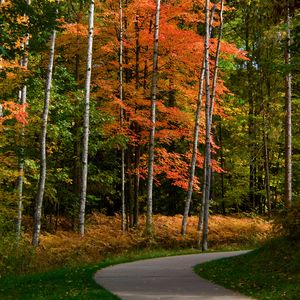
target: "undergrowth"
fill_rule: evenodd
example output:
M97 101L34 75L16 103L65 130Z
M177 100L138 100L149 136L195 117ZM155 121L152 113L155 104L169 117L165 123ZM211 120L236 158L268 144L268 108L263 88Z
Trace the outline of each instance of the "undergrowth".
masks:
M30 246L31 235L30 231L25 231L24 240L17 246L12 237L2 241L0 247L0 273L2 277L11 274L22 274L48 270L68 266L75 266L90 263L96 263L108 257L124 254L132 251L160 249L186 249L197 248L197 217L189 217L187 236L181 237L180 230L182 216L167 217L158 215L154 216L154 234L150 239L144 232L145 217L140 217L140 226L125 233L120 230L120 216L109 217L102 214L93 214L87 218L86 235L82 238L72 230L63 230L63 223L55 234L42 232L40 245L36 250ZM210 231L209 236L210 248L216 250L235 250L255 247L265 241L271 231L271 224L259 218L212 216L210 220Z

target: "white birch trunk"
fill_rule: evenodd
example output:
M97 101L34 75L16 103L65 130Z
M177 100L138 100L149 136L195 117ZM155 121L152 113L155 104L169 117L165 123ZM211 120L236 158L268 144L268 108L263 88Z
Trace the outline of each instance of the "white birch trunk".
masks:
M208 223L209 209L209 201L211 185L211 171L212 173L211 166L211 149L210 141L208 144L208 136L206 136L205 161L204 180L205 183L204 186L202 202L201 213L198 224L198 228L199 234L203 224L202 247L203 251L207 250ZM220 51L221 41L223 30L223 20L224 0L221 0L220 19L220 26L217 46L215 60L214 72L212 85L211 100L210 100L208 120L206 121L206 125L209 122L209 142L211 135L211 129L213 117L214 106L216 94L216 90L218 74L218 67ZM200 237L198 243L200 245ZM208 134L206 130L206 135ZM209 151L207 150L209 146ZM209 160L209 165L207 164Z
M17 224L16 235L17 243L20 239L21 233L22 218L23 204L23 192L24 170L24 152L23 145L21 145L19 160L18 165L18 175L17 184L18 206L18 211ZM28 67L28 54L27 50L29 43L29 36L27 33L23 47L24 53L22 57L21 63L21 67L22 66L26 68ZM23 104L23 108L25 111L25 105L27 101L27 87L25 84L20 91L19 94L19 102L22 106ZM24 125L22 125L21 132L21 144L24 141L25 129ZM27 0L27 5L31 5L31 0Z
M155 139L155 133L156 111L157 84L158 76L158 53L159 31L160 9L160 0L156 0L156 8L154 37L153 58L153 70L152 79L151 102L151 112L150 123L151 121L150 130L149 152L148 173L148 182L147 205L146 228L147 234L152 234L152 215L153 181L154 155Z
M199 91L198 96L196 113L194 129L193 140L193 144L192 157L191 161L189 179L187 196L185 202L185 207L182 222L181 233L183 236L186 235L187 224L190 206L193 192L193 188L195 173L197 155L198 147L199 132L200 122L200 117L202 104L203 90L205 70L205 59L203 59L202 67L199 79ZM212 24L216 5L214 5L212 9L210 20L210 34L211 36Z
M120 101L124 102L123 101L123 48L123 9L122 0L119 1L120 24L120 39L119 60L119 75ZM125 151L123 147L122 146L121 155L121 226L122 232L125 232L126 226L125 205ZM120 111L121 117L121 126L123 129L124 119L124 111L122 107L121 108L121 113Z
M204 169L205 167L204 187L203 191L204 201L204 222L203 227L202 246L202 250L205 251L207 250L208 221L209 203L210 188L211 158L211 153L210 134L211 130L210 113L211 98L210 97L210 71L209 60L210 44L209 21L209 8L210 0L205 0L205 20L206 24L205 47L205 67L206 89L206 101L205 106L206 128L205 156L205 164Z
M91 80L92 58L93 39L94 23L94 0L90 0L89 17L89 26L88 39L87 62L86 74L85 91L85 104L83 124L83 142L82 165L82 181L80 202L79 225L79 232L81 236L84 236L85 224L85 214L86 198L87 184L88 162L88 152L89 130L89 125L90 103L90 86Z
M292 91L292 76L290 71L286 76L285 81L286 86L285 101L285 207L290 209L292 201L292 107L291 103ZM291 43L291 23L290 8L288 3L287 6L287 36L286 45L285 62L288 67L291 63L291 53L290 49Z
M220 27L219 31L217 47L216 52L215 61L214 72L212 90L211 100L210 111L210 121L212 124L213 116L214 106L216 94L217 81L218 77L219 63L220 50L221 42L223 31L223 16L224 4L224 0L221 0L220 19Z
M42 120L42 128L40 146L40 173L38 186L38 190L35 204L34 219L34 225L32 243L34 246L38 246L41 226L41 222L42 208L45 186L46 174L46 146L47 128L48 116L49 112L50 94L51 90L53 69L55 49L56 30L54 29L51 35L49 61L47 74L47 78L45 90L45 96L43 113Z

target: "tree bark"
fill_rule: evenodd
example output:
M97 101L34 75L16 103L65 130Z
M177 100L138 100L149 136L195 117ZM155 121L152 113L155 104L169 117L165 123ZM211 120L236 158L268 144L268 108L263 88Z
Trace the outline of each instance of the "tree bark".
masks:
M185 202L185 207L182 222L181 233L184 237L186 235L186 231L188 218L190 207L193 191L193 186L195 174L196 163L198 147L199 132L200 122L200 117L202 104L203 90L205 70L205 59L203 59L202 67L201 72L199 78L199 90L198 94L195 121L193 139L192 159L191 160L189 179L187 196ZM210 36L212 29L212 24L214 16L216 5L214 5L212 9L210 20Z
M267 201L268 213L269 217L271 217L272 203L271 199L270 180L269 156L269 150L268 141L269 139L267 131L268 125L267 127L266 118L266 108L264 102L263 104L263 133L264 153L264 160L265 176L265 180L266 200ZM267 84L267 88L268 98L269 102L271 97L270 83L268 79ZM268 111L268 107L267 105L267 109Z
M120 101L124 102L123 101L123 47L123 5L122 0L119 1L120 34L120 38L119 59L119 85ZM121 226L122 232L125 232L126 228L126 219L125 212L126 214L125 201L125 151L124 147L122 147L121 152ZM122 107L121 106L120 117L121 126L123 129L124 119L124 111Z
M87 185L88 163L88 152L89 130L89 126L90 104L90 85L91 81L92 61L93 40L94 22L94 0L90 0L89 17L89 28L88 39L87 62L86 72L85 93L85 104L83 124L83 141L82 164L82 181L80 202L79 225L79 232L81 236L84 236L85 224L85 217L86 197Z
M135 180L134 199L134 211L133 226L138 226L139 224L139 187L140 183L139 172L140 161L141 147L140 145L137 145L135 149L135 168L137 173L135 176Z
M46 83L44 104L42 120L42 127L40 147L40 172L37 195L35 203L34 221L34 225L32 242L33 246L38 246L41 226L41 219L43 200L45 187L46 173L46 147L47 127L49 110L50 96L52 82L53 66L54 62L55 46L56 34L56 30L54 29L51 34L50 49L49 61L47 75L47 79Z
M285 101L285 207L290 209L292 201L292 122L291 118L292 114L292 107L291 103L292 91L292 76L290 70L285 79L286 88ZM287 1L287 34L285 56L285 62L287 66L290 66L291 60L291 53L290 49L291 43L291 31L290 18L291 20L289 1Z
M203 194L204 200L203 205L204 203L203 216L203 223L202 246L202 250L206 251L207 249L208 223L209 203L210 186L211 172L211 157L210 150L211 152L210 136L211 128L210 113L211 109L210 107L211 103L210 92L210 76L209 55L210 45L209 22L209 8L210 0L205 0L205 20L206 24L205 47L205 67L206 89L206 101L205 106L206 128L205 156L205 167L204 165L205 170L204 185Z
M249 140L248 144L250 157L249 162L249 207L255 208L255 155L254 151L255 145L254 122L254 108L252 78L252 68L253 62L251 58L247 63L248 94L249 109L248 114L248 132ZM250 13L247 7L247 13L245 17L245 47L248 54L250 51L250 30L251 26L250 21Z
M155 133L156 111L157 84L158 76L158 53L159 31L160 7L160 0L156 0L156 6L155 25L154 36L153 59L153 71L152 78L151 101L150 133L149 150L148 175L148 182L147 205L146 228L146 232L149 234L152 234L152 215L153 181L154 154L155 140Z
M211 165L211 146L210 142L211 136L211 131L213 114L218 74L218 66L220 50L221 41L223 28L223 20L224 0L221 1L220 20L220 26L215 60L214 73L213 79L211 97L210 94L209 54L210 36L207 32L206 42L205 40L206 48L206 56L205 54L206 62L206 104L205 108L206 120L206 133L205 154L204 177L202 211L201 215L199 219L198 229L199 233L199 239L198 243L200 244L200 235L201 225L203 222L202 243L202 250L207 252L208 246L208 227L209 209L209 205L211 185L211 176L212 172ZM209 1L207 1L205 5L209 6ZM206 12L206 20L208 17L208 12ZM208 32L208 29L205 30Z

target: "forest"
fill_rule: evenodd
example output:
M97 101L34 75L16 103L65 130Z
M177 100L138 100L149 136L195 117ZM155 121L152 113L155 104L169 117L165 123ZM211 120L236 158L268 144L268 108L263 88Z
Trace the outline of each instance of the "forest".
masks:
M88 1L84 0L0 0L0 233L7 244L16 243L25 249L44 247L42 237L64 230L80 239L87 235L89 225L102 218L108 222L118 222L112 228L125 237L137 229L149 239L155 239L158 230L166 220L176 219L177 224L174 233L183 240L190 239L189 231L195 231L191 244L205 251L215 242L210 239L211 219L220 217L246 217L264 223L275 223L277 228L300 238L299 224L300 214L300 144L299 136L300 88L300 4L297 0L119 0ZM0 256L0 265L6 265ZM6 247L4 241L0 253Z

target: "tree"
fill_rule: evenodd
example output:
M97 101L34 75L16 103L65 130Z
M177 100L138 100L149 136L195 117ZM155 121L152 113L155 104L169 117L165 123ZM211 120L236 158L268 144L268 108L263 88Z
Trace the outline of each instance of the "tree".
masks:
M207 178L204 178L204 183L205 185L203 191L204 191L203 212L203 222L202 245L202 250L207 252L208 244L207 240L208 238L208 224L209 208L209 204L211 189L210 191L211 171L212 169L210 165L208 167L208 160L210 164L211 158L211 152L210 148L211 138L211 129L212 125L214 108L216 93L218 75L219 61L222 34L223 30L223 16L224 2L225 1L221 0L220 19L220 26L217 47L215 55L215 62L213 75L212 88L211 94L210 103L206 108L209 112L206 112L208 120L205 125L209 127L209 136L206 136L205 159L205 165L204 176ZM205 133L208 135L208 132ZM207 89L210 87L206 87ZM209 157L207 160L207 156ZM205 79L208 80L209 78Z
M45 95L43 112L42 119L42 125L40 145L40 174L37 194L35 203L34 216L34 227L33 232L32 243L34 246L38 246L41 227L42 207L45 188L46 174L46 170L47 166L46 161L46 147L47 127L49 110L49 106L51 93L51 88L53 71L55 48L56 32L55 28L52 32L50 42L50 46L49 61L47 73L47 77L45 89Z
M207 250L208 220L210 191L211 170L211 127L210 112L211 108L210 87L210 70L209 63L210 43L209 20L209 7L210 1L206 0L205 5L205 24L206 28L205 41L205 84L206 96L205 109L206 131L205 154L204 172L203 195L203 227L202 246L202 250L205 251Z
M150 120L151 124L150 131L149 157L148 174L148 180L147 203L147 210L146 229L149 234L153 233L152 232L152 208L153 186L153 176L154 158L155 136L156 109L157 86L158 74L158 53L159 31L160 7L160 0L156 0L156 11L154 29L154 34L153 67L152 81L151 98L151 115Z
M119 71L120 93L120 101L123 102L123 46L124 48L123 41L123 5L122 0L119 1L120 24L120 39L119 60ZM121 152L121 207L122 205L121 212L122 217L121 226L123 232L124 232L126 227L125 218L126 218L125 213L126 208L125 207L125 152L124 147L122 147ZM122 107L121 107L120 111L121 117L121 127L123 127L124 121L124 111Z
M185 208L182 221L181 233L184 235L186 234L187 221L192 197L194 181L196 164L197 155L198 147L199 132L200 120L200 116L202 104L203 90L205 71L205 60L203 59L202 67L200 76L199 81L199 89L197 105L195 121L193 139L193 147L192 158L190 166L190 173L189 177L187 197L185 201ZM216 6L215 4L212 9L210 20L210 33L211 35L212 23L214 18L214 14Z
M292 81L291 70L286 74L285 83L286 87L285 98L285 204L286 208L290 208L292 200L292 98ZM291 25L290 6L288 0L286 2L286 12L287 34L286 40L285 59L285 63L289 68L291 61Z
M90 93L91 83L92 61L93 40L94 26L94 7L95 5L93 0L91 0L90 4L89 13L89 34L88 39L87 62L86 72L85 91L85 104L83 124L83 140L82 163L82 182L80 202L79 225L79 232L82 237L84 235L85 215L86 198L87 184L88 162L88 152L89 130L90 104Z

